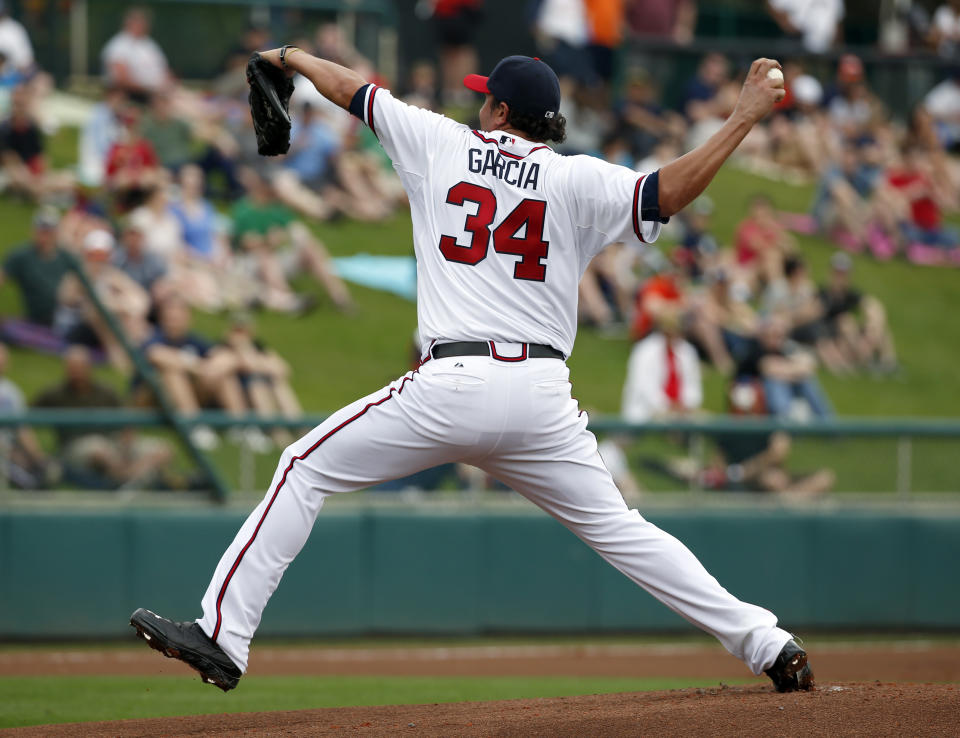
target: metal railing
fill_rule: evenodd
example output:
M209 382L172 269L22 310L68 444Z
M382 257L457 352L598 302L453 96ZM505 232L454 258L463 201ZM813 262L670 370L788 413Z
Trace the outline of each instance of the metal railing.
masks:
M820 438L835 441L841 439L888 439L896 442L895 451L882 459L883 464L893 464L895 471L895 491L900 499L911 498L914 467L914 446L916 441L928 439L960 439L960 419L852 417L804 422L788 421L765 417L712 416L683 420L631 423L614 416L598 416L590 420L589 429L598 434L615 435L632 439L682 435L689 452L702 466L708 439L723 436L753 436L783 432L796 439ZM103 432L125 428L171 428L171 418L162 411L126 409L31 409L19 415L0 415L0 429L23 426L89 430L93 432ZM176 421L182 431L201 424L219 430L254 426L263 429L284 428L294 430L320 425L328 416L321 414L308 414L297 419L259 417L251 414L239 416L217 411L205 411L190 417L178 416ZM242 489L254 488L254 453L241 453L238 459ZM212 488L211 499L224 501L222 490ZM960 472L958 472L955 491L960 493ZM877 459L866 457L864 463L878 463ZM696 483L691 483L690 490L697 489Z

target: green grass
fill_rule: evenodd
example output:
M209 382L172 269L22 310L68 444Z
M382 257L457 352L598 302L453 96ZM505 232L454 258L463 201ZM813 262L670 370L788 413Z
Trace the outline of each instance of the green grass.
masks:
M225 694L190 677L134 677L92 676L84 677L0 677L0 729L28 725L222 713L311 709L344 706L435 703L513 699L657 690L716 685L719 680L546 677L392 677L353 676L333 677L245 677L235 691ZM723 680L727 683L747 683L743 680Z

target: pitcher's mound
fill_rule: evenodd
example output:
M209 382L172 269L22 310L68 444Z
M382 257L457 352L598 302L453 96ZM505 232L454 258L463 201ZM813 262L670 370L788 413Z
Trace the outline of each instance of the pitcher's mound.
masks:
M767 686L728 687L543 699L445 704L334 708L302 711L198 716L35 727L12 731L12 735L31 736L304 736L331 735L395 736L602 736L681 735L740 736L746 735L863 736L956 736L960 710L960 688L949 684L824 684L812 693L777 694Z

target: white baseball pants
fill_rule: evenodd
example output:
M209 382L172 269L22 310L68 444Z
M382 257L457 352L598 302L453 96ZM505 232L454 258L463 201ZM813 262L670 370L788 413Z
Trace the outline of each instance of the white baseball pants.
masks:
M478 355L431 359L390 385L340 410L284 451L269 491L244 524L220 561L203 599L200 626L245 672L249 646L267 603L287 567L306 542L326 496L367 487L443 463L465 462L483 469L552 515L625 575L677 613L712 635L756 674L771 665L791 635L778 627L776 617L770 611L741 601L725 590L682 543L628 508L598 454L596 441L571 394L568 367L560 360L543 358L506 361ZM520 357L520 344L497 344L498 356Z

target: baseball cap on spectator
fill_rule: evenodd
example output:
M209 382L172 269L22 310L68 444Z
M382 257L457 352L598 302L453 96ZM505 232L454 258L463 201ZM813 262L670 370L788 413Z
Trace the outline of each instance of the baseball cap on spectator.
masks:
M840 81L848 83L862 81L864 74L863 62L856 56L852 54L844 54L839 60L837 76Z
M834 270L842 272L848 272L852 270L852 261L849 255L843 252L835 252L830 260L830 265Z
M83 255L87 258L102 260L109 258L114 246L114 237L107 231L102 229L98 229L89 232L85 237L83 243Z
M44 206L36 211L32 219L32 224L34 228L41 229L51 229L56 228L60 220L59 212L51 206Z
M823 89L821 83L815 78L809 75L804 74L794 78L790 84L790 87L795 100L801 104L815 106L820 104L823 98Z
M473 91L493 95L495 99L506 103L513 111L545 118L555 118L559 111L561 94L557 76L547 64L539 59L520 55L504 57L495 67L489 76L470 74L463 79L464 86Z

